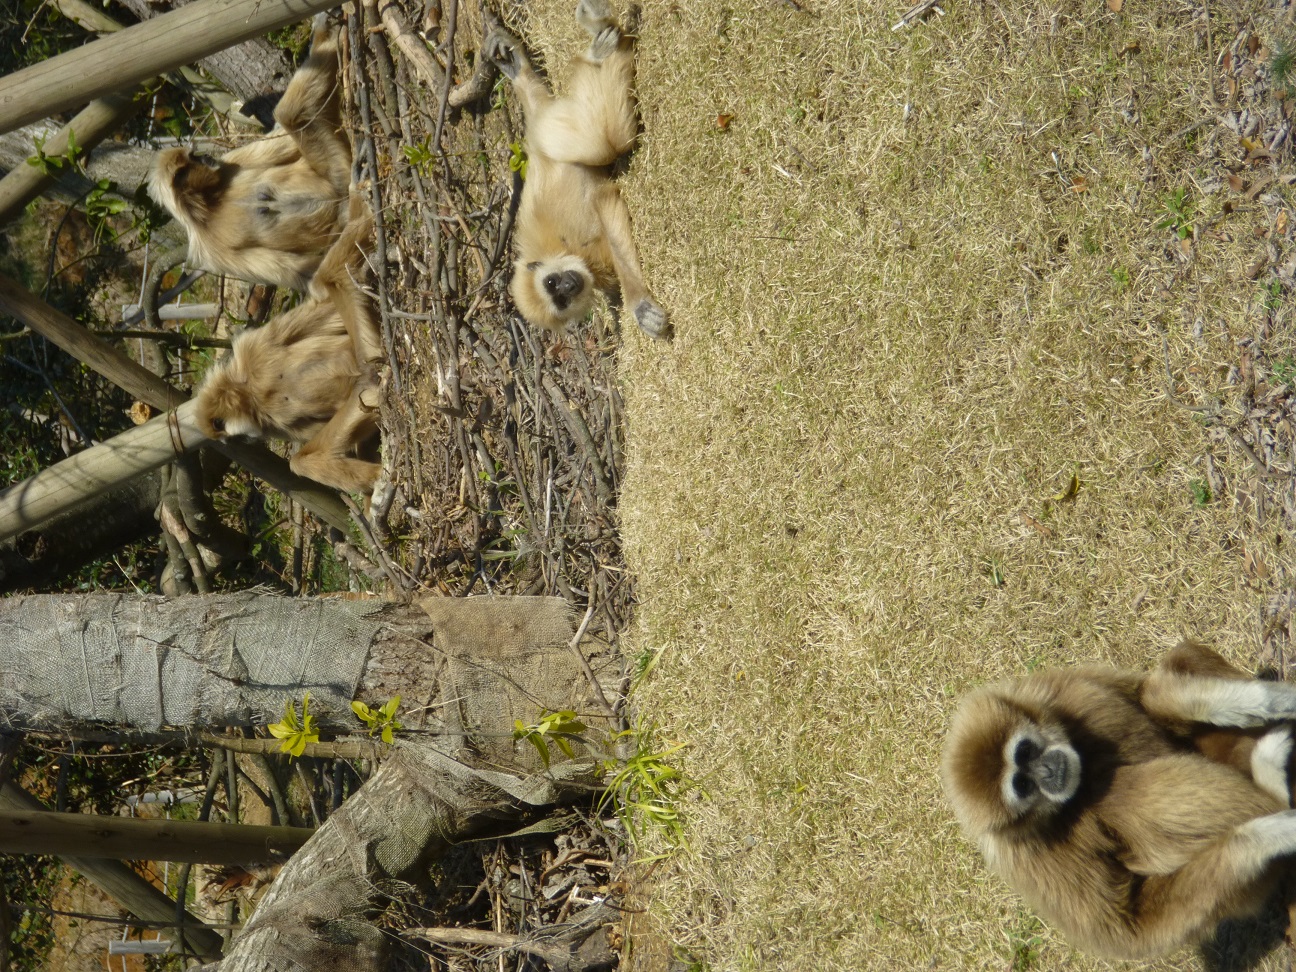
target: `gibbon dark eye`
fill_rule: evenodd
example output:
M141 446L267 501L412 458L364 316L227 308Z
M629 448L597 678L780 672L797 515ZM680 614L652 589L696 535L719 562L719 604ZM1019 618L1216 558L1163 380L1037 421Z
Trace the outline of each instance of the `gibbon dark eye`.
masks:
M270 201L273 197L270 191L266 189L262 189L257 192L256 197L258 201L266 202Z
M225 423L223 419L219 417L212 417L211 422L212 427L216 432L223 433L225 430Z
M1014 761L1017 766L1025 766L1037 759L1042 754L1042 746L1030 739L1022 739L1017 745L1014 751Z
M1031 795L1036 790L1036 784L1026 773L1020 772L1013 773L1012 782L1013 790L1016 796L1023 799Z
M258 207L256 210L256 214L260 217L268 217L270 213L270 209L267 207Z
M544 278L543 284L546 290L551 293L557 292L561 279L559 275L555 273L551 273Z

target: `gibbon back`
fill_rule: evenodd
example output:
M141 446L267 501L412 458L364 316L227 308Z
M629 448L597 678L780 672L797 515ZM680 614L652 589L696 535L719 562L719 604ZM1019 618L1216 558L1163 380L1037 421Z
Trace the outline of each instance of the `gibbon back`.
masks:
M149 181L150 194L185 226L189 239L189 260L200 268L252 281L303 290L348 218L348 189L352 159L351 147L340 125L338 38L322 14L317 17L310 56L292 78L274 113L277 126L272 132L214 160L179 147L160 152Z

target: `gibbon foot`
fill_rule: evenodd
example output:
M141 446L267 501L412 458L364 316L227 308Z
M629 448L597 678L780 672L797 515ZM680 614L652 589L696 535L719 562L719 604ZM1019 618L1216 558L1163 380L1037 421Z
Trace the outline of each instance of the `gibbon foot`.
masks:
M665 311L650 298L643 298L635 307L633 312L637 324L645 333L654 338L666 338L670 336L670 325Z
M488 58L493 61L503 74L511 81L516 81L520 74L527 66L528 62L520 42L515 36L501 27L492 32L487 40L485 53Z
M604 0L579 0L576 11L577 20L593 38L587 55L589 59L597 62L603 60L618 49L621 38L621 32L612 15L610 5Z

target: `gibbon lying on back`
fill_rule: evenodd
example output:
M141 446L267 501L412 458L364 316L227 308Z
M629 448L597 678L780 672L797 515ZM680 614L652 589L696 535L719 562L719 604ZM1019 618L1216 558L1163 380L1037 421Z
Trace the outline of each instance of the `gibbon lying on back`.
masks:
M197 267L243 279L302 291L346 221L352 152L340 125L338 39L322 13L315 18L311 55L294 75L275 110L276 128L269 134L232 151L215 161L178 147L161 152L150 178L150 194L187 228L190 260Z
M954 718L944 749L943 782L961 825L977 842L987 862L1076 947L1107 957L1125 959L1151 958L1207 936L1222 919L1255 911L1273 887L1277 859L1296 853L1296 811L1289 810L1287 765L1292 746L1290 726L1272 724L1296 717L1296 686L1249 679L1210 649L1185 641L1148 674L1098 667L1048 671L978 689L965 699Z
M585 316L592 309L596 288L614 294L619 287L624 303L644 331L655 338L668 335L667 315L648 290L632 237L629 213L610 175L609 167L632 147L637 133L633 46L612 17L606 0L579 0L575 17L593 39L587 51L573 60L565 96L555 97L532 67L516 37L499 28L487 40L487 52L513 84L522 100L526 119L527 171L516 220L515 245L517 257L509 290L520 313L533 324L556 331Z
M351 266L359 262L359 246L373 227L368 213L354 217L322 262L311 286L321 297L307 299L303 304L236 338L230 353L212 367L196 394L198 425L209 438L224 439L235 436L280 438L303 444L289 462L293 472L340 490L369 493L382 467L355 454L378 434L376 399L381 339L372 304L351 278Z

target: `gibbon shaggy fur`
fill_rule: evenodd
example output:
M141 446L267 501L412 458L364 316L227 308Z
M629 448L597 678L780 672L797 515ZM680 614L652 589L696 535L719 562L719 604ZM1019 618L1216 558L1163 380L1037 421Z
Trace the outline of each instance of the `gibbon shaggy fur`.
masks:
M579 0L576 19L592 38L589 48L572 62L565 95L556 98L532 67L516 37L498 27L487 40L487 52L513 84L522 101L526 123L527 171L516 219L514 272L509 290L520 313L534 325L557 331L591 311L597 289L620 295L641 329L654 338L668 335L667 315L647 288L631 232L630 214L611 176L610 165L632 148L637 134L633 45L613 18L606 0Z
M1287 769L1292 747L1290 726L1273 724L1296 717L1296 686L1250 679L1210 649L1185 641L1148 674L1098 667L1047 671L981 688L969 694L956 713L944 749L942 780L961 826L978 844L988 864L1022 895L1026 902L1077 947L1113 959L1146 959L1207 936L1220 920L1253 912L1271 891L1278 859L1296 852L1296 812L1290 806Z
M340 124L338 34L327 26L325 14L316 16L310 56L294 75L274 111L275 130L226 154L217 161L178 147L161 152L150 177L150 194L185 226L189 239L189 259L197 267L246 280L303 290L347 220L352 151Z
M302 445L289 462L293 472L342 491L371 493L382 466L355 454L378 433L376 398L381 339L372 304L352 279L351 271L373 226L368 213L354 217L320 265L311 286L319 294L257 329L245 332L235 339L231 352L213 366L196 394L198 424L207 437L221 440L236 436L286 439Z

